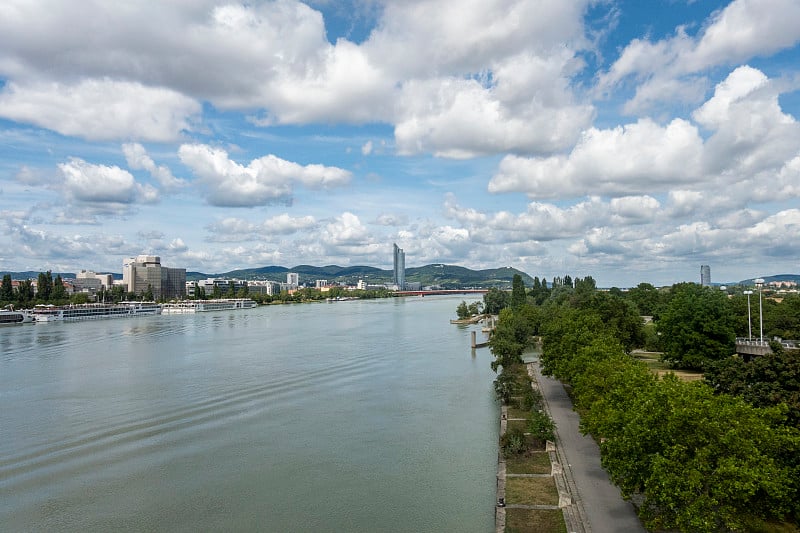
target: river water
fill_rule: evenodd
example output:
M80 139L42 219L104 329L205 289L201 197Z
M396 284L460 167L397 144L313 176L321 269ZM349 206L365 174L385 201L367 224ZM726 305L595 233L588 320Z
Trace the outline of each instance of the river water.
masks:
M470 329L448 323L462 297L429 297L260 307L243 311L13 326L0 329L0 531L311 531L484 532L493 530L498 418L487 348L470 353Z

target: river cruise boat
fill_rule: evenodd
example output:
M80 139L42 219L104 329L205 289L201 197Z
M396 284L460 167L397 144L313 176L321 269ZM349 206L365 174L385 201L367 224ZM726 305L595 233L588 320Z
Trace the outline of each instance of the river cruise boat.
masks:
M245 309L255 308L258 304L253 300L245 298L237 298L233 299L192 300L179 301L162 304L162 314L187 314L203 312Z
M139 316L158 315L161 311L161 307L155 302L123 302L115 304L109 303L77 304L65 306L39 305L35 306L32 314L37 322L66 321L76 321L111 318L126 318Z
M0 311L0 326L5 325L11 325L29 323L34 322L34 318L28 311L22 310L14 310L12 306L8 306Z

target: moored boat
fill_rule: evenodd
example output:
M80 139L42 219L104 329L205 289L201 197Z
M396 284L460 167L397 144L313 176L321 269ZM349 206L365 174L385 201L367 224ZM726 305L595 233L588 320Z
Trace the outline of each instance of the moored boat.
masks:
M254 300L246 298L237 298L233 299L192 300L176 301L162 304L162 314L188 314L202 312L244 309L254 308L258 305Z
M160 306L154 302L123 302L115 304L111 303L77 304L65 306L43 305L36 305L33 311L33 316L37 322L65 321L77 321L110 318L125 318L137 316L158 315L161 311Z
M0 325L11 325L29 323L33 322L34 320L33 316L26 310L14 310L12 306L8 306L0 311Z

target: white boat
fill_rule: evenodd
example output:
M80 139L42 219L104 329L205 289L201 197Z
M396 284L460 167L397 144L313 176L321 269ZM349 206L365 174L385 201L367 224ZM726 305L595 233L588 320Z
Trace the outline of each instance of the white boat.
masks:
M23 310L14 310L12 306L8 306L0 311L0 325L12 325L17 324L32 323L34 320L33 316L27 311Z
M189 314L203 312L244 309L248 309L256 307L257 303L253 300L245 298L237 298L233 299L192 300L179 301L162 304L162 314Z
M35 306L33 313L34 318L38 322L63 321L77 321L110 318L125 318L137 316L157 315L161 313L161 308L156 302L122 302L115 304L104 303L86 304L78 304L65 306L39 305Z

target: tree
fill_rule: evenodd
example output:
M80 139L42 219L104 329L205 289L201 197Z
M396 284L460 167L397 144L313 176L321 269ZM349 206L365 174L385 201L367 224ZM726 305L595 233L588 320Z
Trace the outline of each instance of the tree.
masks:
M53 283L51 271L48 270L46 273L39 273L37 281L37 298L43 301L49 301L51 297L53 287Z
M663 360L678 368L701 370L707 362L727 357L735 352L735 338L734 321L729 302L725 294L718 290L693 283L682 283L673 285L670 299L656 325L661 336L664 349Z
M463 320L469 317L469 310L466 301L462 301L457 307L456 312L459 319Z
M152 285L148 284L148 286L146 290L142 292L142 300L147 301L152 301L154 300L154 296L153 292Z
M60 274L58 274L55 279L53 285L53 289L51 297L52 300L56 301L67 300L67 294Z
M17 293L17 299L20 304L23 305L29 304L34 298L34 294L32 280L28 279L20 282L18 286Z
M9 274L5 274L2 280L2 284L0 287L0 301L9 302L13 299L13 285L11 276Z
M515 309L526 303L526 292L524 283L520 274L514 274L512 281L511 303L511 307Z
M496 288L490 288L483 298L484 300L484 310L487 314L491 314L495 315L499 314L501 310L507 307L509 302L509 294L506 292Z
M648 283L640 283L635 287L630 289L626 294L627 299L634 303L638 309L640 314L646 316L652 316L657 315L657 311L663 300L660 292L652 285Z
M648 529L677 529L681 531L702 532L741 530L747 517L779 517L792 507L791 472L787 465L775 460L784 448L797 452L797 433L777 430L782 416L779 409L757 409L736 398L727 395L715 396L709 387L699 382L685 383L670 374L653 386L643 391L619 411L619 431L601 444L603 466L627 498L638 492L645 496L639 511Z
M787 414L789 423L796 427L800 427L800 355L795 351L783 350L779 343L775 343L773 353L757 357L748 362L739 357L729 357L709 364L704 373L704 380L719 394L723 393L739 396L756 407L769 407L784 403L790 408Z

